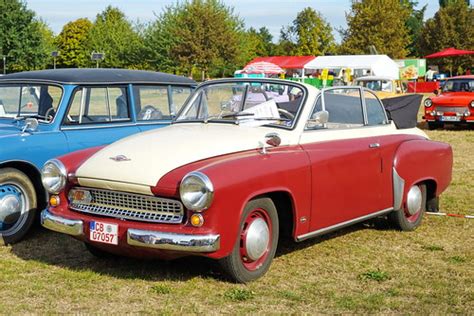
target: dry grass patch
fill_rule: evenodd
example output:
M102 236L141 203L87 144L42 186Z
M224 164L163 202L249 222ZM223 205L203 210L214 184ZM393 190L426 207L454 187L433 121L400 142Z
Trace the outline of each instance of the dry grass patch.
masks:
M126 259L100 260L90 255L82 244L66 236L38 229L25 241L17 245L0 248L0 295L6 298L0 301L0 314L49 313L122 313L185 314L324 313L471 314L474 309L474 273L472 268L474 256L474 220L448 217L426 217L421 227L414 232L403 233L390 229L382 219L349 228L330 235L296 244L286 241L281 243L276 257L269 272L264 278L245 286L226 282L215 262L201 258L191 258L168 262ZM454 174L452 184L441 198L441 210L449 213L474 214L474 131L455 129L427 132L431 138L451 143L454 151Z

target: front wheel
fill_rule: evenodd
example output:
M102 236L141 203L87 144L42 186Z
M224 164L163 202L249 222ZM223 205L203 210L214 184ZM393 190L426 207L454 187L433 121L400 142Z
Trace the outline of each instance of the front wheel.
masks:
M240 223L238 236L233 249L230 255L220 260L221 265L231 278L235 281L241 283L245 283L259 278L265 274L269 268L275 254L278 242L279 234L279 220L275 205L271 199L267 198L259 198L248 202L244 209Z
M407 194L405 203L403 204L402 209L391 212L388 216L390 221L399 229L403 231L412 231L416 229L421 223L424 213L426 209L426 185L422 184L414 184L409 190Z
M0 169L0 239L6 244L11 244L20 241L25 235L33 224L35 217L37 205L36 191L30 179L22 172L13 168Z

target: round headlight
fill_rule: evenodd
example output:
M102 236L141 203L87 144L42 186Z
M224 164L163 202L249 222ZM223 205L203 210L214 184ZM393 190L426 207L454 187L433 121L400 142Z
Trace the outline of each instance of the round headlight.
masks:
M208 177L204 174L200 172L189 172L182 180L180 186L180 193L181 199L185 207L188 209L196 211L202 211L208 208L211 204L213 199L214 193L214 189L212 183Z
M424 106L427 107L431 107L432 105L432 100L428 98L428 100L427 98L424 102Z
M53 159L47 161L44 165L41 172L42 181L43 185L49 193L57 194L64 188L66 184L67 174L66 169L60 160Z
M470 106L473 108L474 108L474 100L470 102Z

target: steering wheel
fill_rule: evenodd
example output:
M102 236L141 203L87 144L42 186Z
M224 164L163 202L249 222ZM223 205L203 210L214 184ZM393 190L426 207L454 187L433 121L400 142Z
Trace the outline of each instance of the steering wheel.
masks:
M52 108L50 108L45 112L44 117L49 118L47 119L52 120L54 118L55 112L54 108L50 107Z
M145 107L141 109L141 110L138 114L138 118L141 120L155 120L162 119L163 117L163 115L161 111L157 109L152 105L146 105Z
M295 118L295 115L288 111L284 109L280 108L278 108L278 110L279 114L285 118L292 120Z

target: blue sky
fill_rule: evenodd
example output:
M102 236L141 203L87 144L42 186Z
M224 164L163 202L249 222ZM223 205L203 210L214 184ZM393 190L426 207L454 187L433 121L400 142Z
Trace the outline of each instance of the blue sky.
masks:
M245 22L247 28L251 26L257 28L266 26L277 41L281 26L290 24L294 19L299 11L309 6L321 12L327 21L335 28L346 27L345 18L345 13L350 10L350 0L294 0L290 1L276 0L224 0L226 4L234 7L235 11ZM28 7L33 10L58 34L61 30L63 25L70 21L85 17L93 20L97 13L101 12L106 6L110 5L120 8L132 20L139 20L144 23L154 20L156 14L160 14L163 8L177 1L174 0L79 0L75 1L59 0L26 0ZM419 0L419 7L429 4L424 18L432 17L438 9L438 0ZM337 40L339 41L339 34L334 32Z

